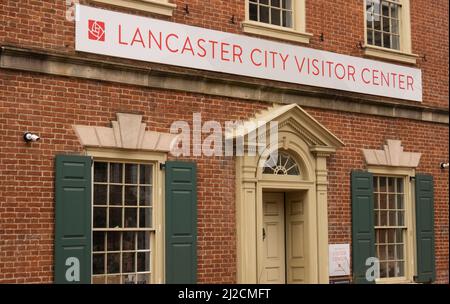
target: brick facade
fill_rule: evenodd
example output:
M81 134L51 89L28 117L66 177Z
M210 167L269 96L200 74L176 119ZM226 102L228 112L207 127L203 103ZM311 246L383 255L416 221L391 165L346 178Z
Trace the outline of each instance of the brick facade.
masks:
M0 283L47 283L53 281L54 195L54 155L60 153L81 152L82 148L72 128L73 124L108 126L118 112L140 113L151 131L169 132L171 123L176 120L192 121L192 113L201 112L203 121L215 120L220 122L249 119L259 110L266 109L270 104L256 101L150 88L20 71L0 69L0 131L2 138L0 149ZM380 149L387 139L400 139L406 151L423 153L418 172L433 174L435 181L435 222L437 283L449 283L448 170L439 169L439 162L448 161L448 124L436 123L319 109L313 105L303 108L347 145L328 159L329 185L328 191L329 235L330 243L351 243L350 171L356 169L365 169L365 164L361 149ZM194 158L198 165L198 281L204 283L236 283L235 159L228 157ZM74 48L74 23L65 20L66 8L63 0L19 1L5 0L0 5L0 46L4 45L41 50L52 53L76 55ZM419 58L417 66L423 73L423 107L443 109L448 112L448 1L411 0L411 24L413 52L426 58ZM364 39L363 6L360 0L344 1L306 0L306 30L314 35L308 47L355 56L364 55L357 45ZM123 9L115 10L223 31L241 34L239 22L244 20L244 1L209 1L209 6L202 1L176 1L178 7L171 18ZM42 141L29 146L23 142L22 135L28 129L42 136ZM91 58L141 65L137 62L86 55ZM79 1L94 6L112 8L106 5L94 4L90 1ZM184 3L189 3L189 16L183 12ZM391 100L395 102L410 105L415 102ZM237 19L236 25L229 22L232 15ZM181 69L170 67L158 67L176 71ZM324 33L324 42L318 38Z

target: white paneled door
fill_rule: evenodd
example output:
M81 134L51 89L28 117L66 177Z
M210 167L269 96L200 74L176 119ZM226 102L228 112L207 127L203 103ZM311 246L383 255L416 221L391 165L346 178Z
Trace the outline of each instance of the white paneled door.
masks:
M301 192L291 192L283 193L263 193L263 229L262 233L263 243L263 265L260 279L260 283L267 284L304 283L305 277L304 236L304 207Z

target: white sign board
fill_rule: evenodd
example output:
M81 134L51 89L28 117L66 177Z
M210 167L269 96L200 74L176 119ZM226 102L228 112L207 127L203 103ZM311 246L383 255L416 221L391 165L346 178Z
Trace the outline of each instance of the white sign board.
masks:
M350 244L329 244L329 276L343 276L350 275Z
M413 68L376 61L261 39L158 20L150 18L115 12L81 5L76 6L76 50L85 52L171 65L293 83L416 101L422 101L422 79L421 70Z

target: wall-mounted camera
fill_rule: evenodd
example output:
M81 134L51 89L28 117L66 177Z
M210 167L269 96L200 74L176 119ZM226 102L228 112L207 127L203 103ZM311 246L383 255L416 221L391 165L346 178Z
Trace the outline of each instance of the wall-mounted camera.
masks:
M25 132L23 137L25 142L36 142L40 140L40 137L36 134L34 134L30 132Z
M442 169L445 169L449 167L450 165L449 163L443 163L443 161L440 165L441 170Z

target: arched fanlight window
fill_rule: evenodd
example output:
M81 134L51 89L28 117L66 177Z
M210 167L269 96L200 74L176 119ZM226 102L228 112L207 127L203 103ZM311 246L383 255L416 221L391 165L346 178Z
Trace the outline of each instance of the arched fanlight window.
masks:
M285 175L296 176L300 175L300 169L298 164L291 154L283 151L277 151L277 153L272 153L266 161L264 165L264 169L263 173L266 174Z

